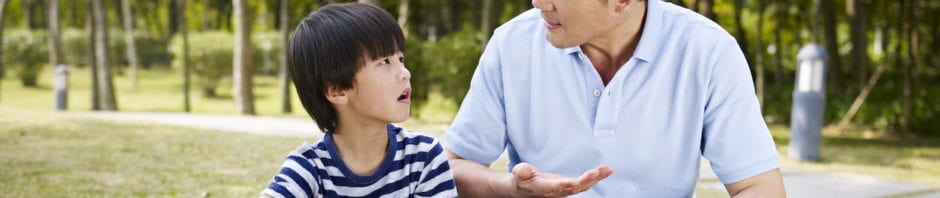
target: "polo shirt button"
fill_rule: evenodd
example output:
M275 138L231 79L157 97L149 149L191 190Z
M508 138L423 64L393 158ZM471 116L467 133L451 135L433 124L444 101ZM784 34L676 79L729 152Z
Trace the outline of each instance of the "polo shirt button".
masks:
M595 96L599 96L601 95L601 91L597 89L596 88L593 92L594 97Z

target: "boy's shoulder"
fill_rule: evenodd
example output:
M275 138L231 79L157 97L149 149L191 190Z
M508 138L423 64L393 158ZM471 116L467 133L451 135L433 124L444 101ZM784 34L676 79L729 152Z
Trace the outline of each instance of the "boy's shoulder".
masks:
M407 153L416 152L425 152L430 151L436 147L440 147L440 144L438 140L430 135L425 133L408 130L394 125L390 125L390 128L393 128L395 132L395 138L397 142L405 146L400 149L404 149Z
M323 158L331 158L328 149L327 149L324 141L320 140L312 144L305 141L299 146L290 152L288 153L288 157L299 157L304 158L309 160L313 160Z

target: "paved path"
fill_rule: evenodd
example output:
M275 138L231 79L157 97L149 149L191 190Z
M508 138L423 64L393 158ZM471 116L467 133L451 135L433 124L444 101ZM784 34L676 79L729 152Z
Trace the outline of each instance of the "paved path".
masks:
M931 197L940 198L940 187L884 179L849 173L833 172L821 173L807 172L785 167L781 167L788 197L884 197L888 196L897 197ZM218 115L189 114L173 113L132 113L112 112L108 113L89 112L85 113L76 113L83 117L89 117L102 119L174 125L230 132L238 132L254 134L306 137L319 137L321 134L314 122L308 119ZM711 170L707 162L703 160L698 184L698 188L724 192L724 187ZM726 195L700 195L700 197L726 197Z

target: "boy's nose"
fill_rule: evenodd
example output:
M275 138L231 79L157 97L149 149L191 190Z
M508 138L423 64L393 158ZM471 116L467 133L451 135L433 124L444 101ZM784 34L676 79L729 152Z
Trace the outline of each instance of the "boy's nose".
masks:
M401 76L402 80L407 81L409 81L411 77L411 75L410 71L407 69L408 68L403 66Z

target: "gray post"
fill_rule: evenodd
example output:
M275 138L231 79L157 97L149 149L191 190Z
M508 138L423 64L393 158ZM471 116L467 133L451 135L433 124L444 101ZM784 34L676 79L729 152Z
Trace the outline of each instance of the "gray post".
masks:
M823 118L825 107L825 79L827 55L824 48L814 43L811 43L801 48L798 54L798 64L796 72L796 82L793 95L793 104L791 114L791 137L789 145L789 156L794 159L802 161L818 161L820 153L821 129L823 125Z
M68 86L67 80L68 72L66 67L64 64L60 64L55 67L55 75L53 87L55 98L55 110L62 111L67 109L67 92Z

